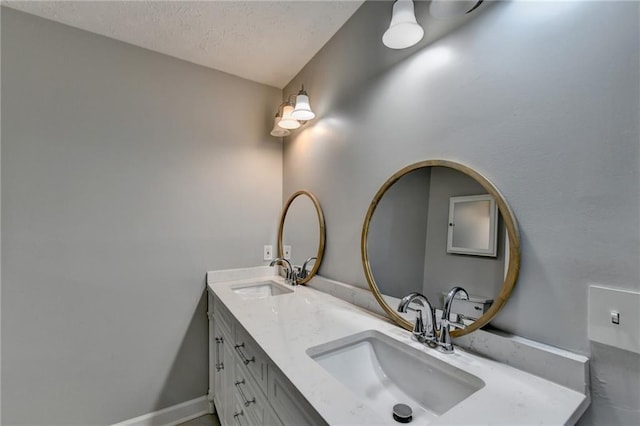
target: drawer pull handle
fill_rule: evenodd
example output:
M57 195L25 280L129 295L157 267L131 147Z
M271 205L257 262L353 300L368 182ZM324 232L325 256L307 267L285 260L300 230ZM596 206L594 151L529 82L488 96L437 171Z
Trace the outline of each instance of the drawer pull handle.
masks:
M239 418L240 416L244 416L243 410L238 411L240 412L235 412L233 415L233 417L237 425L241 426L241 424Z
M217 337L215 338L216 348L216 360L215 367L217 371L220 371L224 369L224 363L220 361L220 354L219 345L224 343L223 337Z
M238 380L240 381L235 382L235 386L236 386L240 394L245 406L246 407L250 406L251 403L256 403L256 400L254 396L251 400L247 399L245 395L240 386L241 384L245 384L245 379Z
M247 365L252 362L255 362L255 356L252 356L249 360L242 351L243 350L240 349L245 347L244 341L243 343L234 346L238 354L245 365Z

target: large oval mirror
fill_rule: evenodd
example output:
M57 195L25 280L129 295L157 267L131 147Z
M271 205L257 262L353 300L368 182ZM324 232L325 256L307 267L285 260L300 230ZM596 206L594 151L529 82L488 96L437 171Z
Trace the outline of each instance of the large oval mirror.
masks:
M463 317L467 327L450 332L452 337L466 334L488 323L507 301L516 283L520 262L519 236L515 217L505 200L493 184L471 168L458 163L442 160L429 160L407 166L390 177L374 196L367 213L363 227L361 244L364 272L372 292L385 311L400 325L408 329L414 327L408 318L397 313L398 300L412 292L423 293L435 308L442 309L445 295L453 286L462 286L469 294L469 300L455 300L451 311Z
M324 252L325 242L325 225L323 212L317 199L311 192L300 190L291 195L283 208L278 231L278 256L288 259L294 267L299 267L299 277L298 284L305 284L316 274L320 266Z

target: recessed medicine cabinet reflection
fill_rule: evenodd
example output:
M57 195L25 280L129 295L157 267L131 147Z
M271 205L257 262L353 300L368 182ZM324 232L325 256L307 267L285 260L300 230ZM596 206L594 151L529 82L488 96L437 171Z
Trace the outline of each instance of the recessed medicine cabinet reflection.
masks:
M464 254L497 257L498 219L495 200L488 194L468 196L451 197L449 201L449 215L447 239L447 253Z

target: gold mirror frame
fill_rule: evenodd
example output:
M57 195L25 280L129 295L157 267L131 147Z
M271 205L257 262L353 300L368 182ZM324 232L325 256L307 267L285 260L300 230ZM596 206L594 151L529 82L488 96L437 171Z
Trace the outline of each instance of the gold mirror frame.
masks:
M284 250L283 247L283 240L284 224L287 212L292 203L298 196L305 195L310 198L315 208L318 220L319 228L318 227L319 236L318 251L317 249L316 260L312 269L303 280L298 281L298 284L305 284L310 281L317 272L321 264L325 248L325 240L326 236L325 231L325 222L323 212L319 202L315 195L308 191L304 190L299 190L291 195L285 204L280 219L278 231L278 257L283 257Z
M508 300L515 286L519 273L521 257L520 248L520 238L516 220L511 209L502 195L492 182L471 168L462 164L446 160L427 160L406 166L391 176L376 193L369 207L364 221L361 240L361 249L363 266L366 278L371 291L378 302L387 314L399 325L408 330L413 330L413 324L408 321L398 314L395 309L389 306L383 298L373 276L367 251L367 242L370 223L377 206L381 199L389 188L401 178L407 174L417 169L437 166L450 168L461 172L477 181L495 200L507 231L509 246L509 262L507 272L501 290L488 310L480 317L464 329L457 329L451 332L451 337L458 337L473 332L490 322Z

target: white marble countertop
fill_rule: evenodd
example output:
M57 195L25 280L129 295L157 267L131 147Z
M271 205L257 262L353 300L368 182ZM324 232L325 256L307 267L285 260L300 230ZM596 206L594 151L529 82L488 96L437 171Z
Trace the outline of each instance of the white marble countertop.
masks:
M209 287L271 359L322 417L331 425L349 425L398 424L390 418L384 419L306 354L306 349L367 330L376 330L439 359L478 377L485 382L485 386L439 417L432 424L498 424L511 425L534 424L571 424L576 422L589 404L588 396L509 366L469 353L459 348L452 354L443 354L411 340L409 332L352 304L305 286L289 287L294 289L293 293L258 299L244 299L231 290L233 285L270 280L283 283L282 279L269 273L263 268L255 268L250 278L240 279L248 274L215 272L208 274Z

